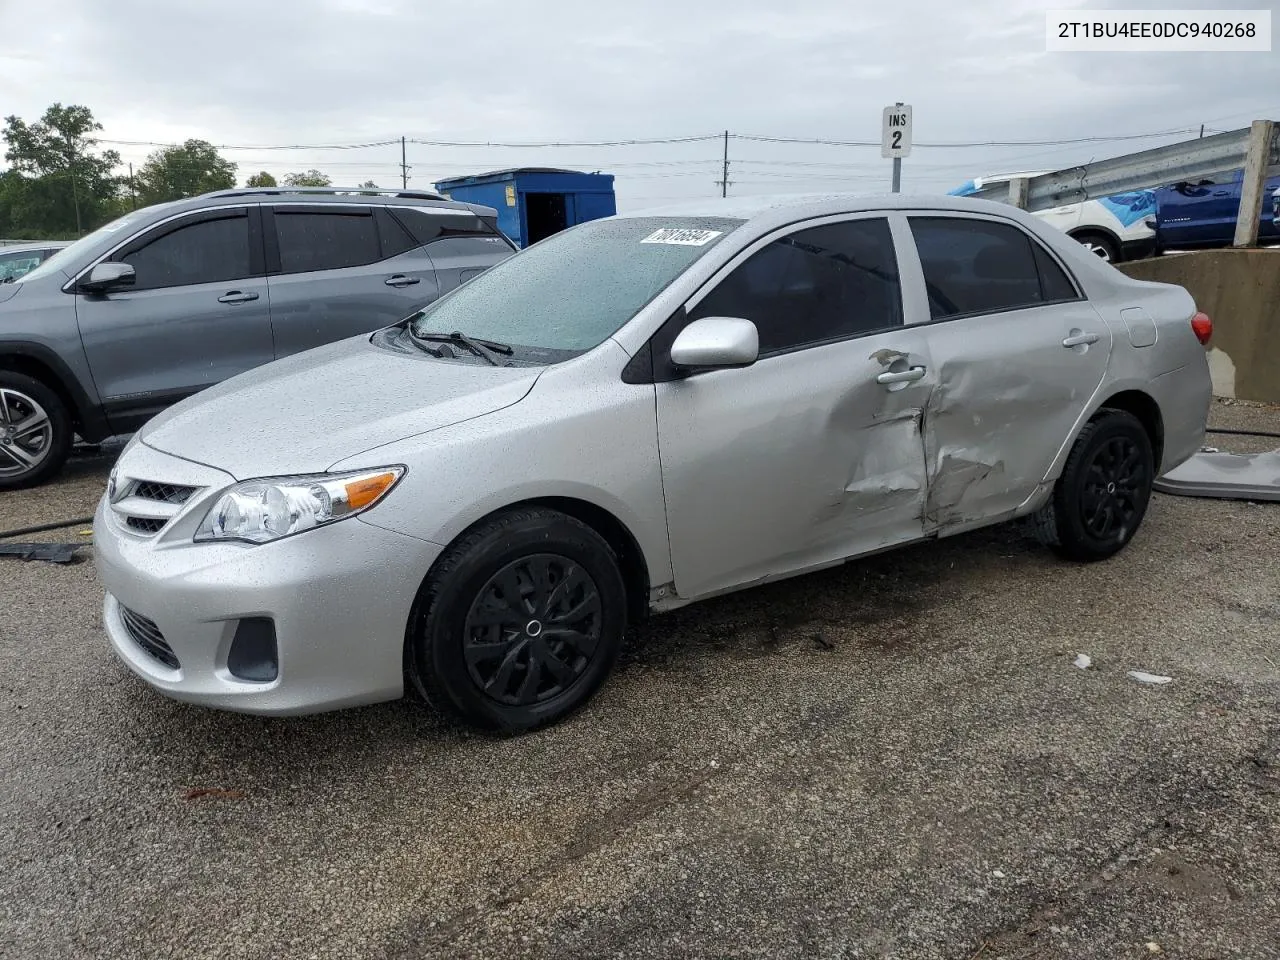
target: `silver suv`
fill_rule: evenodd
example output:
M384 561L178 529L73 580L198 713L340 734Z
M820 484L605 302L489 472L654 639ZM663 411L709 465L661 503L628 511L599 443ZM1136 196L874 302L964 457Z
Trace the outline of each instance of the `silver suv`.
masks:
M284 188L223 191L131 212L70 245L15 282L0 285L0 490L39 484L60 470L76 434L90 442L132 431L166 407L234 375L282 357L394 323L515 252L496 226L497 211L422 192Z

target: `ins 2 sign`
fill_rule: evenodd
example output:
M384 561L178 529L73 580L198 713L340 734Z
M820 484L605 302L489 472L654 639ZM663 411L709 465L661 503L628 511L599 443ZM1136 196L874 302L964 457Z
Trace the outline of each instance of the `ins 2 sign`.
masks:
M910 105L902 104L884 107L882 118L882 157L895 159L909 156L912 142L912 109Z

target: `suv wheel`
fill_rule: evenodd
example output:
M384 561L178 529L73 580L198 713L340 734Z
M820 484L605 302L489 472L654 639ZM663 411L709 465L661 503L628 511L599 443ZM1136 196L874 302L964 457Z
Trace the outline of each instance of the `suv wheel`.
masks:
M0 490L13 489L38 485L56 474L66 461L71 448L73 429L66 407L56 393L40 381L19 373L0 369Z
M1068 559L1085 562L1107 559L1124 548L1142 523L1150 498L1154 477L1154 459L1151 442L1141 422L1127 411L1104 409L1087 424L1071 451L1049 502L1032 519L1038 539Z
M409 679L429 703L474 725L511 732L534 729L563 718L589 700L613 668L620 651L626 624L626 589L615 555L607 543L590 527L557 511L536 508L512 511L484 522L443 554L420 596L410 625L406 651Z

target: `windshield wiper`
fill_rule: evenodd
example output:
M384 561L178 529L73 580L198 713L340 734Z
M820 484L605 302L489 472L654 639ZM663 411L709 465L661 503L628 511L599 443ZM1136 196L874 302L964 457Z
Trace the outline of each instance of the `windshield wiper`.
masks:
M495 366L503 365L497 355L509 356L514 352L511 346L495 341L471 337L459 331L448 333L431 332L421 333L414 331L410 324L410 333L416 340L447 343L461 346Z

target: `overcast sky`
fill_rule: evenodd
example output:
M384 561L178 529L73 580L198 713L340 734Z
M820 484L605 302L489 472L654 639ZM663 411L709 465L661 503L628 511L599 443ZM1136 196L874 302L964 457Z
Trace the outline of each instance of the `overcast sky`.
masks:
M1045 10L1073 8L1168 9L1142 0L880 0L594 0L465 0L274 0L160 3L148 0L0 0L0 112L35 121L50 102L87 104L102 123L104 140L171 142L194 136L220 145L349 144L405 137L457 141L610 140L732 134L878 141L881 108L897 100L913 104L915 141L1016 141L1235 128L1263 115L1280 120L1280 53L1046 54ZM466 148L408 144L411 185L427 187L441 177L521 165L567 166L615 173L621 208L719 191L721 141L589 148ZM877 148L735 141L729 142L731 194L887 189L890 168ZM1178 134L1155 139L1056 146L917 148L904 165L904 190L937 193L981 173L1050 169L1184 138ZM399 184L399 143L365 149L225 150L242 179L262 168L277 174L316 166L339 183ZM1202 0L1177 7L1272 9L1274 21L1280 0ZM152 147L115 145L125 160L139 165Z

